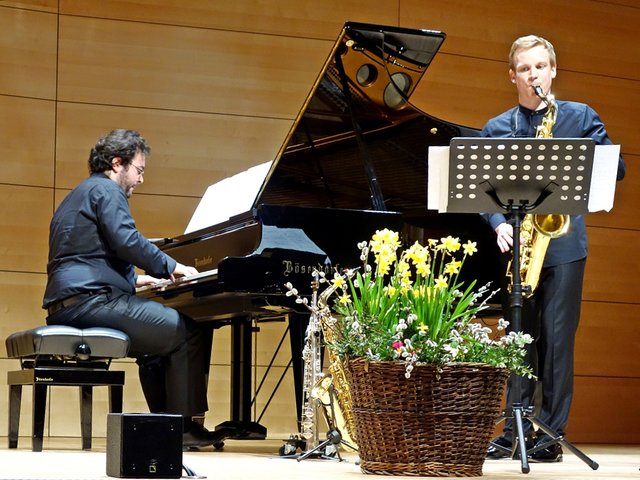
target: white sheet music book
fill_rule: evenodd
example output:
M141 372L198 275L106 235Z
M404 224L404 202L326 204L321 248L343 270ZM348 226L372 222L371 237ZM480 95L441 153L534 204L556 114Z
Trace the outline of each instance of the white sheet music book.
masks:
M273 161L268 161L220 181L208 187L185 230L185 234L223 222L236 215L246 212L251 209Z
M620 145L596 145L594 156L588 203L588 212L610 211L613 207L615 192L618 161L620 153ZM447 212L449 184L449 146L431 146L429 150L427 208L441 212Z
M427 208L430 210L436 210L439 212L446 212L448 203L449 165L449 146L430 146L429 151L428 173Z
M620 145L597 145L595 148L590 189L589 203L588 204L590 212L605 211L609 212L613 208L618 162L620 151Z

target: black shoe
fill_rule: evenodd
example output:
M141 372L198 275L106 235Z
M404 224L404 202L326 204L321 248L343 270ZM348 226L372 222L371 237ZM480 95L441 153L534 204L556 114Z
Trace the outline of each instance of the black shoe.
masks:
M511 440L507 439L503 435L492 440L488 448L486 456L487 459L495 459L510 458L511 456L512 444ZM508 451L499 448L495 445L508 449Z
M486 458L489 459L493 459L512 458L512 440L503 435L492 440L488 448ZM532 448L534 444L534 439L528 435L525 438L525 445L526 449ZM520 455L519 450L514 453L516 454L514 458L519 459ZM509 450L507 451L497 447L499 446Z
M189 430L183 434L183 448L197 448L209 446L213 446L217 449L222 447L224 445L223 441L227 436L224 430L209 431L203 426L195 422L193 422L190 426Z
M546 463L563 462L563 454L561 445L555 443L547 447L532 453L529 457L531 462L538 463ZM552 439L547 436L543 436L537 440L535 446L537 447L548 442Z

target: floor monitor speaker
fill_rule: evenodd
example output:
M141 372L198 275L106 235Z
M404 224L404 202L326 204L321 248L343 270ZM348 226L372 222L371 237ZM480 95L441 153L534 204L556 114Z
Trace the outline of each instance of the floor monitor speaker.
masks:
M155 414L108 414L107 425L107 463L106 468L108 476L119 478L180 478L182 470L182 455L183 417L179 415Z

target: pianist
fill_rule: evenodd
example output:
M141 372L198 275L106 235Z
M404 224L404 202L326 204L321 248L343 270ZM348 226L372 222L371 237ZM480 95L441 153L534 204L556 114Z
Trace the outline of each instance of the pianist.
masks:
M89 157L90 176L69 193L56 211L51 222L47 271L48 276L43 305L48 312L47 323L81 328L94 327L109 327L123 331L130 337L131 345L129 355L137 360L141 384L150 412L184 415L184 447L197 447L215 444L222 440L220 432L210 432L191 418L207 410L206 377L209 361L204 352L208 352L205 338L196 322L175 310L156 302L135 296L135 287L155 277L172 279L197 273L195 268L183 265L161 251L138 232L129 210L128 199L136 187L143 182L146 160L151 150L139 133L129 130L115 130L98 140ZM145 271L146 275L135 276L134 265Z

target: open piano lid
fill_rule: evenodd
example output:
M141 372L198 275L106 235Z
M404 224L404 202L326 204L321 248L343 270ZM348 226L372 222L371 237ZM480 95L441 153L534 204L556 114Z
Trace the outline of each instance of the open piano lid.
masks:
M426 207L426 131L420 127L424 114L415 111L408 100L445 39L444 32L347 22L332 49L275 159L223 180L208 188L186 229L188 233L227 221L262 204L283 204L295 206L326 207L367 210L371 209L407 212L413 210L424 216ZM408 138L400 139L389 133L396 125L416 123L409 129ZM404 147L403 142L415 143L411 137L424 137L418 150Z

